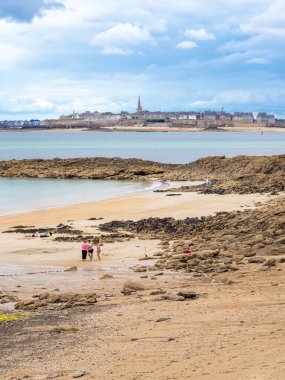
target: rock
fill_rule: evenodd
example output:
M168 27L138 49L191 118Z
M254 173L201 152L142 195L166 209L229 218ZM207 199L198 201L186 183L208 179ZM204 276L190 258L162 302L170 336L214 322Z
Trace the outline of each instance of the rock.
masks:
M263 263L267 260L265 258L261 257L253 257L248 259L248 263Z
M285 257L280 257L282 258L277 259L277 263L285 263Z
M78 270L77 266L73 266L71 267L70 267L64 270L64 272L77 271Z
M271 259L267 259L266 262L264 262L263 266L270 267L276 266L276 259L272 258Z
M264 241L264 237L263 234L257 234L255 237L256 242L263 242Z
M265 244L261 243L258 243L254 245L253 244L252 249L257 250L261 249L265 247Z
M198 295L194 292L186 291L181 291L176 294L179 296L181 296L185 298L186 299L192 299L197 298Z
M162 317L158 319L157 318L156 322L162 322L167 321L172 319L169 317Z
M73 307L80 306L86 306L97 303L96 294L94 293L86 293L84 294L68 292L66 293L59 293L61 292L51 293L46 292L41 294L34 296L34 299L30 300L22 301L16 303L15 308L25 310L34 310L45 307L50 310L52 310L56 308L60 308L62 310Z
M19 302L18 297L8 294L4 293L5 292L0 291L0 304L8 303L13 302Z
M85 371L75 371L73 374L73 378L79 378L84 376L88 373Z
M256 255L256 252L252 251L248 251L242 254L244 254L244 257L252 257Z
M114 277L114 276L107 274L105 274L98 279L110 279Z
M285 244L285 237L284 237L277 239L276 242L278 244Z
M161 299L173 301L183 301L186 299L182 296L177 296L179 295L174 296L176 295L164 294L166 295L162 295Z
M263 266L257 270L261 272L262 272L270 270L268 269L270 268L266 266Z
M147 272L147 267L143 266L136 266L138 267L134 267L133 270L135 272L141 273L142 272Z
M146 289L143 285L137 282L132 281L128 281L124 283L122 293L126 295L126 294L130 294L135 292L137 291L141 291Z
M157 290L155 290L150 293L150 295L159 295L164 294L167 292L165 290L159 289Z

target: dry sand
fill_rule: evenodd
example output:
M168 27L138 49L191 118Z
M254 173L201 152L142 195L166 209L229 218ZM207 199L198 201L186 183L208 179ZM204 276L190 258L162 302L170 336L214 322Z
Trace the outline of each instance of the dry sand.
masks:
M95 291L100 297L99 303L92 307L72 309L68 312L49 313L32 316L14 323L9 329L0 326L0 338L4 343L0 363L0 379L25 378L34 380L51 378L72 379L74 370L82 370L88 373L82 378L107 380L118 379L168 380L201 379L280 380L285 378L284 333L285 329L284 296L285 285L284 270L280 268L264 272L257 272L258 265L252 265L241 271L211 278L208 274L197 280L189 274L167 272L159 277L157 272L149 273L147 278L141 279L144 273L135 273L130 269L146 251L150 255L157 251L158 240L145 241L136 239L124 243L104 244L102 261L81 263L80 258L80 243L57 243L50 239L28 239L16 234L0 234L2 276L0 276L0 288L22 297L57 288L61 290ZM103 222L118 219L138 219L153 216L182 218L209 215L219 211L229 211L253 207L258 202L267 202L268 196L254 195L200 195L193 193L186 193L181 196L167 197L165 193L152 193L128 197L9 216L0 217L0 231L16 225L50 226L69 221L75 227L91 233L101 221L89 221L91 217L104 217ZM192 290L200 294L198 300L179 302L160 300L159 296L150 296L150 290L160 288L174 294L180 289ZM141 281L149 290L133 296L120 296L123 282L128 279ZM51 333L52 328L60 326L78 329L65 334ZM78 265L78 272L62 272L65 267ZM233 281L233 285L223 285L221 281L226 277ZM103 280L99 278L104 274L110 274L114 278ZM160 318L170 318L162 322L156 322Z

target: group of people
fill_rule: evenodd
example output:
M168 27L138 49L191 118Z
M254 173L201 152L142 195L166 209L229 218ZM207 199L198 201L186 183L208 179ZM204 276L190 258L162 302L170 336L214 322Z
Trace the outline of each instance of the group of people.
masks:
M88 242L84 240L82 244L82 261L86 261L88 254L88 256L91 262L93 260L94 250L94 242L91 240L88 241ZM101 260L101 245L99 241L98 244L96 246L96 251L98 260Z
M36 237L43 238L50 237L52 236L52 232L36 232L34 233L30 234L32 235L25 235L25 237L30 237L34 238Z

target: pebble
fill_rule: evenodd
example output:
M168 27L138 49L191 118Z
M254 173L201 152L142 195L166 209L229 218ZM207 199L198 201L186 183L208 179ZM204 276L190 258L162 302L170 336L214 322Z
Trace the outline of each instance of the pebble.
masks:
M75 371L73 374L73 378L79 378L84 376L88 373L85 371Z
M170 317L162 317L158 319L157 318L156 322L162 322L167 321L171 319Z

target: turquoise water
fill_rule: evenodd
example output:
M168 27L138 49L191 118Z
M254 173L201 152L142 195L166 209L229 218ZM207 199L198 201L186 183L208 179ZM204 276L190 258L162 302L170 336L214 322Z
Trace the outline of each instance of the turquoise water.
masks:
M173 132L162 133L148 132L143 133L125 132L0 132L0 160L36 158L52 158L89 157L102 156L107 157L140 158L162 162L181 163L190 162L200 157L219 155L231 156L240 155L268 155L285 153L285 133L279 132L251 132ZM123 196L150 190L151 186L161 186L144 182L120 181L64 180L34 179L0 179L0 215L10 214L27 211L80 203Z
M268 155L285 153L285 132L279 132L256 132L169 132L165 133L145 132L141 133L127 132L0 132L0 160L32 158L48 158L95 157L95 156L132 158L133 157L162 162L183 163L189 162L205 156L222 155L228 156L245 155Z
M113 198L135 194L142 192L150 191L161 186L159 182L155 183L126 181L81 180L41 179L20 179L0 178L0 216L5 215L60 206Z

